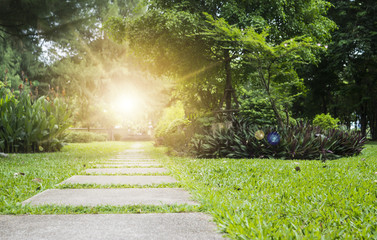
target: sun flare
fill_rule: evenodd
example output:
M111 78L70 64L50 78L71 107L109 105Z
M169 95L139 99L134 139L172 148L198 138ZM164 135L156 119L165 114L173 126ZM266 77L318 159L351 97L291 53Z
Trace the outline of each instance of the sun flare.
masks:
M141 110L143 107L143 103L142 99L139 95L135 94L123 94L125 95L121 95L117 98L111 103L112 109L119 113L128 115L129 116L133 116L138 115L138 113L143 110Z
M135 113L133 112L137 111L140 106L140 102L138 98L135 96L127 96L125 95L120 97L115 101L114 106L117 111L128 114Z

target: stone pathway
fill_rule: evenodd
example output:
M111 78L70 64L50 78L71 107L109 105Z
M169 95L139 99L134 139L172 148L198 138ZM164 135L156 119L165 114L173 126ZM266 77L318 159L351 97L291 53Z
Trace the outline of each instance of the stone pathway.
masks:
M74 215L46 215L14 216L0 216L0 239L128 239L223 239L222 235L216 232L216 225L211 222L211 217L202 213L152 213L150 214L102 214L92 215L88 214ZM89 206L110 205L114 206L135 205L149 205L178 204L199 205L193 200L188 192L180 188L137 188L136 186L159 184L174 184L178 182L168 175L168 171L157 162L145 153L143 149L129 149L110 159L106 163L98 164L92 169L87 169L84 174L71 177L59 184L88 184L109 185L113 184L136 185L131 188L68 189L50 189L38 194L23 202L23 204L38 205L50 204L80 206Z
M90 174L164 174L169 172L164 168L154 168L150 167L148 168L107 168L87 169L85 172L85 173Z
M157 240L201 240L222 239L220 235L215 233L215 226L210 223L211 218L207 215L200 213L180 213L178 214L166 213L164 214L111 214L49 215L10 216L6 215L0 216L0 239L12 240L16 239L29 240L39 240L43 239L64 240L70 239L75 240L135 240L133 239L146 240L150 239Z

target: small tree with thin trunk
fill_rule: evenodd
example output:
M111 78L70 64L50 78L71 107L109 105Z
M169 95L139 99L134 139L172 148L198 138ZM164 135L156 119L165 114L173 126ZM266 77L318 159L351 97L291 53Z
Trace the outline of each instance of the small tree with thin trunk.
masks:
M295 37L277 44L270 42L269 39L268 28L260 33L256 32L253 28L241 29L230 25L223 19L214 20L211 16L207 16L210 23L214 26L212 34L217 36L218 39L222 38L223 42L230 41L235 48L231 50L241 53L238 56L253 67L254 71L253 75L256 82L265 92L274 112L278 125L282 128L285 124L281 112L286 111L288 120L288 107L296 96L302 92L292 94L291 88L303 89L303 83L296 73L295 68L300 64L316 63L319 60L317 56L320 50L326 49L320 44L314 42L311 37L301 36Z

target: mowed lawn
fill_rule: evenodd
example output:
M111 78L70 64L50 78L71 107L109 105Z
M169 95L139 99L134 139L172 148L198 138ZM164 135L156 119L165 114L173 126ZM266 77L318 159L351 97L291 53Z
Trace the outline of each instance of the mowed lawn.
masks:
M33 214L130 213L201 211L212 214L221 231L234 239L377 239L377 143L368 143L362 155L350 158L344 158L323 163L319 161L304 161L253 159L199 159L165 156L165 148L154 148L151 142L143 143L143 147L155 157L163 161L165 166L172 171L175 178L181 181L181 185L190 191L195 199L203 205L199 208L194 208L175 206L165 206L157 208L150 206L138 206L125 208L104 206L91 208L79 207L59 207L55 206L37 207L29 207L21 206L20 202L46 189L52 188L65 179L93 166L95 162L104 161L119 152L131 147L132 143L112 142L103 143L71 144L63 148L63 152L55 153L29 154L13 154L8 158L0 158L0 214Z
M51 153L17 154L10 154L8 158L0 158L0 214L23 214L33 212L35 209L26 209L21 206L21 202L42 191L53 188L57 184L70 177L79 173L89 166L109 158L119 152L129 147L130 143L114 142L97 142L99 143L81 144L70 144L64 147L61 152ZM43 210L36 213L52 213L52 211L47 211Z
M203 211L207 211L213 215L219 227L233 239L377 239L377 143L368 143L362 155L325 162L317 161L300 161L267 159L215 159L165 158L175 177L181 181L203 205Z

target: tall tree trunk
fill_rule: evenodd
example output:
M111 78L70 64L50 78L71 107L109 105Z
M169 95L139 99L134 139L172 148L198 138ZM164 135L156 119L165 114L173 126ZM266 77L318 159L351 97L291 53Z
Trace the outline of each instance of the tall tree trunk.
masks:
M328 113L327 104L326 98L325 95L322 95L322 112L326 114Z
M232 82L231 69L231 65L230 67L231 60L229 54L229 50L225 49L224 51L225 67L226 81L224 93L225 102L226 106L226 110L229 110L233 107L231 106L232 102L231 101L233 88L232 87Z
M374 120L375 121L371 122L370 126L371 130L371 137L373 141L377 141L377 116L376 117L375 115Z
M368 116L369 118L370 127L371 137L374 142L375 141L377 140L377 110L375 110Z
M360 122L361 126L361 132L363 137L366 137L367 121L367 114L363 111L361 114Z
M277 108L275 100L271 97L270 93L268 91L269 97L269 99L273 110L277 121L278 126L282 129L284 125L283 122L283 121L280 114L279 113L278 109Z

